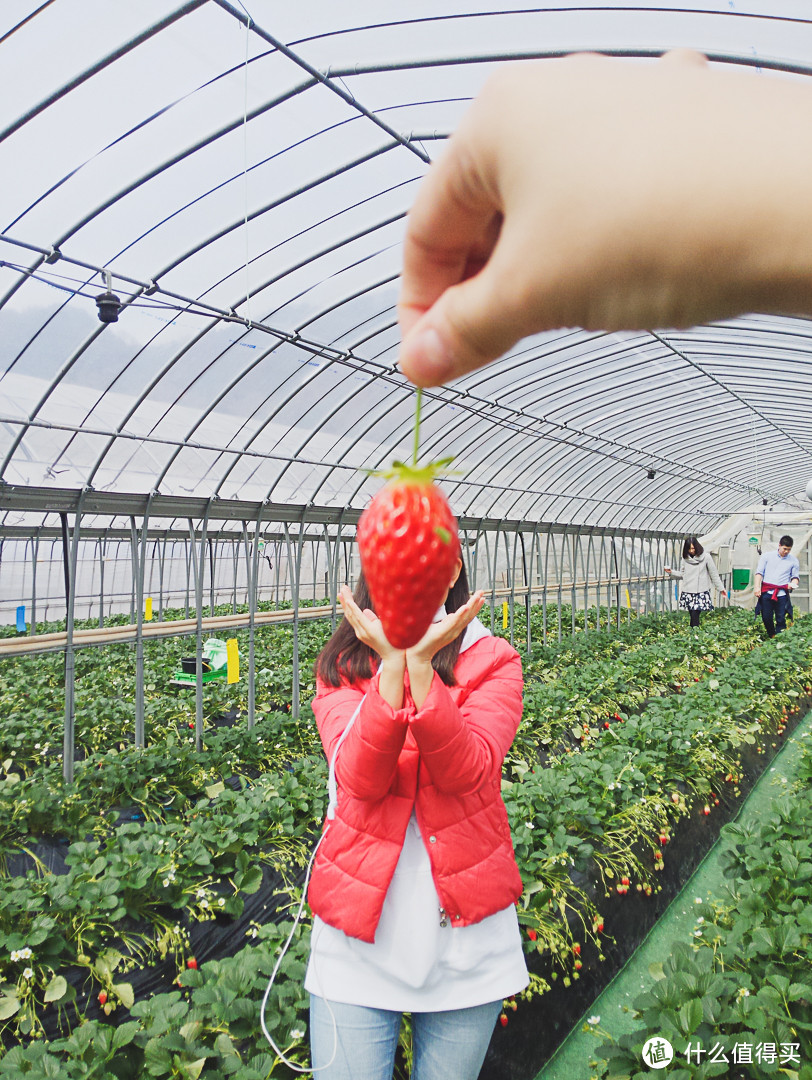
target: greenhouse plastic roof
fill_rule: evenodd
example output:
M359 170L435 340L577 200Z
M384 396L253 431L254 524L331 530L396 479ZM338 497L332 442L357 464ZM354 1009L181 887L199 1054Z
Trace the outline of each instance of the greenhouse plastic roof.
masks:
M664 4L559 3L504 10L467 0L311 0L299 5L260 0L150 0L112 5L104 0L5 0L0 11L0 176L0 502L6 523L46 520L47 489L265 502L300 507L362 508L379 482L366 473L408 453L413 431L414 391L397 370L398 338L395 310L404 220L420 179L496 63L589 49L650 60L676 45L701 49L716 63L755 66L764 78L808 78L812 71L812 13L806 0ZM423 456L455 456L458 473L444 482L456 512L473 517L706 532L719 518L763 498L795 506L812 474L812 321L754 315L688 331L608 334L569 329L524 340L499 362L424 396ZM117 323L100 324L94 298L111 289L125 304Z

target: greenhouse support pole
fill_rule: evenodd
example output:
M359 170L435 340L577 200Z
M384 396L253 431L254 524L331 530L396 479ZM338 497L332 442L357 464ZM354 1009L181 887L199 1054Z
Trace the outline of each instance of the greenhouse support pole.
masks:
M588 633L588 613L590 609L589 594L591 579L591 572L594 562L594 527L589 529L589 536L584 564L584 590L585 632ZM596 604L596 616L599 610L599 605Z
M40 537L38 532L32 544L32 580L31 603L31 613L30 634L36 634L36 589L37 565Z
M538 526L535 522L531 535L530 548L529 570L527 576L528 589L526 603L526 648L527 656L530 657L532 652L532 588L534 576L534 556L537 540L537 532Z
M103 628L104 624L104 571L105 573L104 559L106 548L106 537L100 537L96 543L96 549L98 553L99 561L99 571L100 575L99 582L99 596L98 619L99 628Z
M136 656L135 718L134 735L134 747L143 748L143 711L144 703L143 699L144 691L143 665L144 661L140 602L138 594L139 568L138 534L134 516L130 516L131 571L132 584L135 595L135 618L136 632L135 646Z
M332 556L328 550L330 570L329 599L331 607L331 627L332 631L336 630L339 583L339 575L341 556L343 548L343 540L342 536L344 524L344 518L347 508L342 509L338 524L337 531L333 544Z
M253 545L249 540L246 521L242 522L246 562L246 572L248 587L249 624L248 629L249 640L248 651L248 703L247 730L254 728L256 712L256 643L255 620L258 600L259 538L264 504L260 504L256 518Z
M301 571L305 532L305 519L308 506L302 512L299 529L295 570L295 593L293 631L293 681L291 711L292 719L297 720L299 716L300 706L300 674L299 651L299 614Z
M482 533L481 524L481 518L477 524L473 547L473 557L470 564L467 568L469 576L469 582L471 591L477 591L478 585L479 559L479 544ZM471 549L469 544L469 551Z
M600 538L600 553L598 557L598 630L600 630L600 617L603 612L604 594L606 594L606 628L608 631L611 620L610 612L611 608L611 586L609 582L611 575L611 570L609 566L609 556L607 546L607 537L604 533Z
M195 684L196 696L195 743L197 752L202 752L203 708L202 656L202 600L206 545L206 535L208 512L208 507L201 525L199 556L195 554L195 533L193 520L188 518L191 542L191 562L195 577L196 625L195 639L196 643L196 680Z
M291 549L291 541L288 523L284 522L283 529L286 546L286 553L288 569L288 579L291 585L291 596L293 607L293 645L292 666L291 717L295 719L298 715L298 612L297 608L298 602L298 591L296 587L294 565ZM294 714L294 706L297 710Z
M564 543L569 558L570 574L571 579L570 588L571 626L570 636L574 637L576 630L577 588L576 584L577 578L576 536L568 530L565 533ZM563 552L562 554L562 573L563 571Z
M526 621L525 640L525 651L528 656L530 655L529 639L530 627L531 589L531 582L529 577L524 536L520 529L517 529L516 535L521 548L523 578L523 583L525 591L524 595L525 617Z
M546 532L546 538L543 567L542 580L542 644L546 646L548 639L548 612L547 608L549 575L549 556L551 528L548 524Z
M611 543L612 559L613 564L612 568L612 572L615 583L615 605L616 609L615 616L615 623L617 628L620 628L620 592L621 588L620 571L617 554L617 537L613 534Z
M66 783L72 783L74 778L75 748L75 653L73 641L75 605L75 584L81 522L82 506L87 489L83 489L77 504L72 541L69 545L69 535L67 513L60 512L63 543L63 561L65 573L66 603L65 688L65 704L63 746L63 776Z
M247 594L249 618L248 629L249 644L248 669L248 703L247 726L249 730L254 726L255 698L254 681L254 600L252 584L253 579L252 570L253 558L252 547L248 534L247 521L242 520L243 551L245 559L246 569ZM253 548L258 549L256 534L259 530L259 515L258 517Z
M144 588L148 542L147 538L148 524L152 500L155 492L148 495L139 541L135 523L135 518L131 516L131 529L133 537L134 552L137 556L137 562L133 565L137 572L136 595L137 610L136 631L136 685L135 708L135 746L142 749L145 744L145 733L144 729L145 709L144 687L145 679L145 661L143 631L144 609Z
M232 613L237 614L237 585L239 565L239 542L231 539L232 561L232 579L233 583L232 596Z
M506 571L509 577L508 586L510 590L509 609L509 619L510 639L512 646L514 643L514 619L515 597L515 562L516 546L514 538L513 556L511 560L511 556L509 540L506 531L503 535L506 561Z
M190 591L190 579L193 573L196 579L196 565L194 551L194 530L192 529L191 547L187 545L184 549L186 561L186 582L185 605L185 618L189 619ZM189 520L190 529L192 525L191 518Z
M621 529L622 542L620 564L620 597L622 602L625 593L629 593L631 573L630 559L627 553L626 537L626 530ZM619 607L618 615L619 613L618 626L620 627L622 623L622 607ZM626 622L629 623L629 608L627 608L627 615Z
M563 638L562 621L563 591L563 566L564 542L561 543L561 559L554 542L552 545L552 550L557 588L556 597L557 595L556 605L557 609L556 620L556 632L557 640L560 644ZM553 535L551 528L548 539Z
M487 532L483 532L483 537L485 545L485 555L491 594L490 603L490 623L491 629L493 632L495 616L495 567L492 569L489 540ZM498 555L498 525L495 546Z
M210 535L207 539L207 546L209 558L210 588L210 615L214 618L216 605L215 588L216 557L215 546Z
M162 622L164 617L163 612L164 603L163 599L164 585L164 566L166 547L166 531L162 540L156 539L153 549L152 559L154 563L157 552L158 560L158 621Z
M63 778L68 783L72 783L74 776L75 675L75 659L73 645L73 627L69 564L69 533L66 513L60 512L62 534L63 552L63 563L66 603L66 640L64 666L65 700L63 742Z

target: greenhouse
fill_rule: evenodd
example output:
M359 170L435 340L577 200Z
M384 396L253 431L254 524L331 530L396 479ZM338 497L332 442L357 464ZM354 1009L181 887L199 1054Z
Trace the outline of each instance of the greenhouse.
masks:
M525 336L497 360L419 393L400 368L399 293L409 212L425 177L494 73L591 51L646 70L672 49L704 53L713 71L745 71L768 86L804 87L812 74L812 9L802 0L686 0L682 3L543 3L514 8L457 0L277 4L267 0L5 0L0 13L0 217L0 1077L288 1078L311 1068L308 959L320 912L305 904L312 852L334 812L313 668L364 580L356 527L395 461L447 462L436 483L456 517L461 561L481 609L459 638L458 672L482 649L470 627L522 667L521 722L497 774L522 890L514 905L529 982L500 998L480 1080L585 1080L648 1076L812 1079L812 315L747 312L684 329L602 331L571 326ZM403 1010L393 1076L408 1080L416 1057L418 1007ZM712 571L702 615L686 604L692 566L701 556ZM420 732L417 677L407 661L411 732ZM785 588L765 576L776 551L788 566ZM691 166L691 146L673 146L674 160ZM448 701L469 692L449 675ZM470 892L497 890L484 873Z

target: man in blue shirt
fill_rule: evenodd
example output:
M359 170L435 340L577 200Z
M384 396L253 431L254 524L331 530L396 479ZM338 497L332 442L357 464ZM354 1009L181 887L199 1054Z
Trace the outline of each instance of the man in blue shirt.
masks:
M755 594L759 601L758 605L768 636L772 637L786 629L786 619L791 610L790 591L799 586L800 565L798 559L791 553L793 539L785 534L779 541L777 552L766 553L761 556L755 576Z

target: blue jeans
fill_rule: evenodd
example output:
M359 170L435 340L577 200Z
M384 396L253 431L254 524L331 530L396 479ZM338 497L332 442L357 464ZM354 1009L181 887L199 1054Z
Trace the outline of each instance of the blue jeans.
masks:
M396 1011L330 1002L329 1006L335 1017L335 1026L324 998L310 994L310 1038L313 1069L318 1080L392 1080L402 1014ZM482 1005L453 1011L412 1013L413 1049L414 1059L411 1080L477 1080L501 1006L501 1000Z
M788 595L778 596L773 601L767 594L762 594L761 599L762 603L761 610L763 622L769 638L786 630L786 619L791 605L791 601Z

